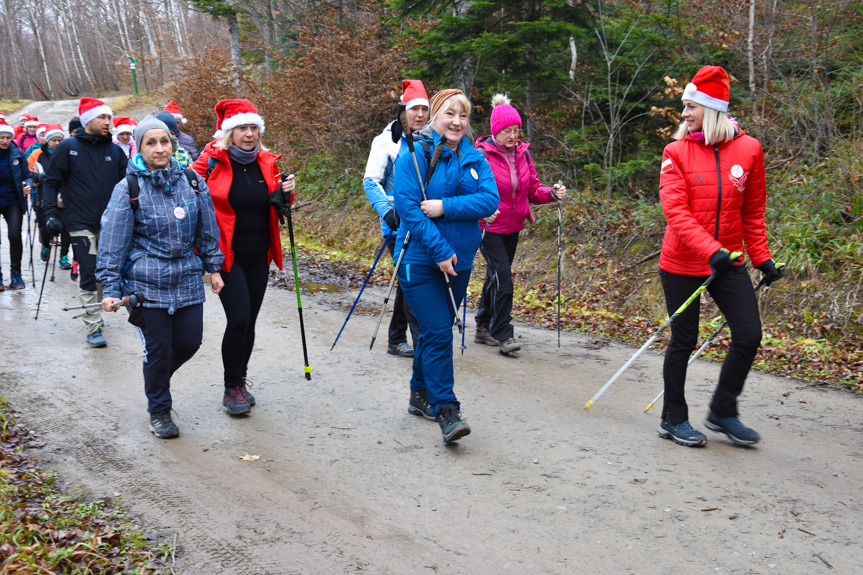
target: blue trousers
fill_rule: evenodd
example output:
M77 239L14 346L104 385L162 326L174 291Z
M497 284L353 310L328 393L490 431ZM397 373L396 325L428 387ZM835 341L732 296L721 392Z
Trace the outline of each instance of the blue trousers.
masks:
M453 328L455 313L442 273L437 266L414 264L401 265L398 271L398 279L410 307L418 321L420 334L416 344L413 362L413 373L410 385L412 390L426 390L428 401L434 408L435 416L442 405L459 403L454 393L453 350ZM472 269L458 271L458 277L450 277L453 294L457 306L461 303L466 292Z

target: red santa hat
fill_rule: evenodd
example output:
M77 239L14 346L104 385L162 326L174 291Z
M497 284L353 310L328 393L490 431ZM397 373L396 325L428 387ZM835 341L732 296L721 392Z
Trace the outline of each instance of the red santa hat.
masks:
M256 108L250 101L243 99L230 99L219 101L215 107L215 111L218 117L217 128L214 138L218 139L224 136L224 134L235 127L250 124L256 124L260 129L260 133L264 134L264 121L258 113Z
M113 119L114 127L114 134L118 135L122 133L133 133L134 125L129 117L116 117Z
M730 82L727 74L722 67L709 65L701 68L692 80L686 87L682 96L683 101L689 100L711 109L727 113L730 100Z
M113 113L110 107L100 100L93 98L85 97L80 99L79 106L79 116L82 126L86 127L89 122L101 115L106 114L113 117Z
M24 122L31 118L31 116L27 114L21 114L23 115L19 116L19 123Z
M56 137L65 138L65 134L62 125L58 123L53 124L45 124L45 137L46 141L50 141L51 139Z
M429 99L423 84L420 80L403 79L402 86L403 94L400 102L405 105L406 110L416 106L424 106L429 107Z
M8 123L3 120L0 120L0 134L7 134L7 132L10 136L14 136L14 129Z
M38 124L36 132L37 137L38 136L46 131L47 124Z
M179 123L186 124L187 120L174 100L168 102L163 110L172 114Z
M5 121L6 121L6 117L4 112L0 111L0 120Z
M35 127L39 125L39 121L37 117L35 116L28 116L24 124L25 127Z

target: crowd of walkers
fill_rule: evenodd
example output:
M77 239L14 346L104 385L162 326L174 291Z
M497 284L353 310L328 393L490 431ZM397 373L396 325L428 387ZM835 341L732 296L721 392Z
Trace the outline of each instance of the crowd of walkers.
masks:
M83 307L87 346L106 347L101 313L126 307L143 345L143 377L151 430L160 439L180 435L172 417L171 376L196 353L202 342L206 274L225 311L226 325L221 345L224 384L223 405L230 415L248 414L255 403L247 378L270 267L283 268L280 216L294 204L295 176L281 173L276 155L263 142L265 123L252 102L238 98L215 104L215 135L200 151L193 139L179 129L186 121L175 101L141 120L116 116L103 101L83 97L65 135L61 124L40 124L38 118L22 115L15 129L0 114L0 213L8 226L10 282L0 289L22 290L23 220L33 214L38 231L41 259L47 262L56 244L61 251L60 266L71 271ZM421 80L403 80L399 114L372 142L363 181L365 193L380 218L382 236L396 267L397 287L386 352L413 360L407 412L438 422L445 442L455 441L471 433L454 390L453 331L465 298L477 250L487 262L473 340L511 356L522 348L512 326L513 263L521 229L537 220L531 206L562 202L568 194L564 184L543 185L526 142L521 139L522 117L504 94L493 96L488 134L473 140L471 100L458 89L443 89L429 97ZM691 424L684 393L687 366L698 339L699 307L684 305L704 285L728 321L732 339L704 425L745 446L759 442L759 434L739 421L737 403L761 340L759 309L743 259L746 254L768 285L783 276L768 250L765 225L766 187L762 149L728 114L731 84L723 68L705 65L684 90L680 128L658 162L660 198L667 224L658 266L668 311L675 316L663 371L665 390L659 435L686 446L704 446L707 438Z

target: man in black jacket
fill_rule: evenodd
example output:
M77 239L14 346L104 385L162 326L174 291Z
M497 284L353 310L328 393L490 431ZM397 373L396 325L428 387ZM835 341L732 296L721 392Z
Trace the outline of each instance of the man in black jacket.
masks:
M95 275L97 250L101 216L109 201L114 187L125 176L128 159L125 154L111 141L112 111L106 104L94 98L82 98L79 104L79 114L84 130L59 144L54 151L44 184L42 201L47 231L52 237L60 232L64 226L69 232L75 257L79 267L78 291L82 304L99 303L102 299ZM88 332L87 341L91 347L104 347L107 343L101 332L101 310L93 308L91 313L83 317ZM61 226L57 209L57 195L61 187L64 207Z

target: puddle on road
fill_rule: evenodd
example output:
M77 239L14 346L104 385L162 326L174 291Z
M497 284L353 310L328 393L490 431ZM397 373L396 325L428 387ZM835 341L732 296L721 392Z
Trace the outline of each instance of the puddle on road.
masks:
M300 282L301 288L313 294L322 293L336 293L346 291L346 289L338 285L330 283L306 282Z

